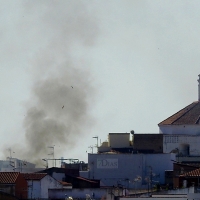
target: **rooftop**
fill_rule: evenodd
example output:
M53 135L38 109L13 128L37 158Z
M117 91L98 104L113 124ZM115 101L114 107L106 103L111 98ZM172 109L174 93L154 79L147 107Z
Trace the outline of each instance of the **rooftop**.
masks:
M5 183L8 184L14 184L16 181L20 173L18 172L0 172L0 184L4 183L5 185Z
M48 174L46 173L22 173L22 176L27 180L40 180L46 176Z
M196 170L191 171L183 174L179 176L184 177L200 177L200 169L196 169Z
M200 101L197 101L190 104L176 113L171 116L158 124L158 126L163 125L199 125L200 123Z

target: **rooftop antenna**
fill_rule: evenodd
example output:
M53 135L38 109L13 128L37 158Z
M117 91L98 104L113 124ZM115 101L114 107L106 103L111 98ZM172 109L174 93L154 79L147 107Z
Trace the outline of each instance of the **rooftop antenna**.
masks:
M92 151L92 155L93 153L93 146L89 146L88 149L89 147Z
M200 74L198 75L199 77L199 79L197 80L199 84L198 85L198 101L200 101Z
M10 155L9 159L10 157L10 161L12 157L12 153L16 153L11 151L13 150L10 148L8 148L8 150Z
M97 145L96 143L97 153L98 151L98 136L94 136L93 138L97 139Z
M55 168L56 166L56 160L54 158L54 154L55 156L54 152L55 148L54 150L55 145L51 146L48 146L49 149L52 149L52 152L47 155L52 155L53 159L52 163L53 161L53 168L54 166L54 159L55 161Z

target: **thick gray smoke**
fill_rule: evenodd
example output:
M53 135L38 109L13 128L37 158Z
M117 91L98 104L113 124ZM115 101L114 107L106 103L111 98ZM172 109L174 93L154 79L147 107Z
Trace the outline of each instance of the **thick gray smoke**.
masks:
M91 81L91 76L86 66L87 61L81 54L87 54L87 48L91 48L95 43L97 28L94 16L88 11L88 6L80 1L47 1L43 2L36 1L25 4L25 16L28 21L20 25L26 27L30 34L35 34L32 41L35 52L30 61L31 67L29 71L32 73L33 81L33 86L30 94L31 98L26 104L27 110L24 121L25 136L26 148L19 150L15 149L20 157L37 163L43 158L47 157L49 151L48 146L59 145L61 150L73 151L73 147L76 148L76 141L84 136L84 127L88 127L93 121L89 113L90 105L94 92ZM79 52L86 51L83 53Z
M62 150L67 150L71 149L73 152L73 147L76 147L76 141L84 136L84 127L91 124L92 118L88 115L89 104L89 100L93 92L93 88L89 85L91 84L88 78L89 74L75 67L68 64L63 64L63 67L59 68L60 72L37 82L34 86L33 91L34 106L30 107L27 111L27 115L25 118L24 124L26 135L26 140L28 148L24 156L35 160L47 156L49 152L47 147L53 145L60 146Z

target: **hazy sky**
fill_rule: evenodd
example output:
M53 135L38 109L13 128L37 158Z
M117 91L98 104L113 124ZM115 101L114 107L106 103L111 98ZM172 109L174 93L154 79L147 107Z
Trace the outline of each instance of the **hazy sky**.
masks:
M88 147L97 144L93 136L98 136L102 142L106 140L109 132L128 132L133 129L136 133L159 133L157 124L194 101L198 100L198 74L200 74L200 12L200 1L170 0L166 1L154 0L95 0L91 1L66 0L20 1L1 0L0 21L0 39L0 102L1 110L0 114L1 122L0 131L1 137L0 144L2 152L0 158L5 159L9 154L8 147L13 150L12 156L27 160L40 159L48 157L49 146L55 145L55 157L76 158L87 161L87 152L92 152ZM35 151L39 149L39 154Z

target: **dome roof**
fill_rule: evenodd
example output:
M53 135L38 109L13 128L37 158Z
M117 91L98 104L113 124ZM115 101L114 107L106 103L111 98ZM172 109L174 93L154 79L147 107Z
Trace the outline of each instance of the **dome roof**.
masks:
M200 123L200 101L195 101L197 102L194 102L182 109L168 118L159 123L158 126L163 125L199 125Z

